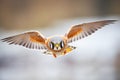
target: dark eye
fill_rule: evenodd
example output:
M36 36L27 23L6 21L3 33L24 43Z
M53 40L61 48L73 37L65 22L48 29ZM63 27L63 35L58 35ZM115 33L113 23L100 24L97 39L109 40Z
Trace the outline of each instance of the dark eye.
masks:
M50 48L53 49L54 49L54 43L52 42L50 42Z
M60 43L60 47L63 48L64 46L64 41L61 41Z

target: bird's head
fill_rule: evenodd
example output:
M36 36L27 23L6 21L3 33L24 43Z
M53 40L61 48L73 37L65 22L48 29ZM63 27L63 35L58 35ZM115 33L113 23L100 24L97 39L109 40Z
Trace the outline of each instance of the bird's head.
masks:
M53 50L58 51L59 51L66 47L66 39L63 37L59 36L56 36L48 38L47 43L48 47Z

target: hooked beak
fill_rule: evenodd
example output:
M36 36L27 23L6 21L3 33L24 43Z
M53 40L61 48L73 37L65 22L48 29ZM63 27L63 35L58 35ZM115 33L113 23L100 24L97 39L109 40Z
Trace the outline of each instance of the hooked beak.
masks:
M61 44L56 43L58 44L55 44L56 49L58 50L58 49L60 45Z

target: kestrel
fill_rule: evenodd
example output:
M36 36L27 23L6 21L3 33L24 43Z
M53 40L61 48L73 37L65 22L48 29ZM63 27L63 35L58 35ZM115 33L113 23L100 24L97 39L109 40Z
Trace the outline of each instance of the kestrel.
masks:
M77 47L72 46L71 47L69 43L73 42L77 40L79 40L89 35L90 35L96 31L104 26L112 23L116 21L117 20L105 20L103 21L98 21L94 22L86 23L75 25L70 28L66 34L61 36L62 35L58 35L52 36L47 38L42 35L42 34L37 31L34 31L26 32L22 34L20 34L13 36L2 39L3 42L9 42L7 43L12 44L21 45L27 48L34 49L38 49L42 51L43 51L44 54L48 54L52 55L56 58L59 55L64 55L70 52L76 48Z

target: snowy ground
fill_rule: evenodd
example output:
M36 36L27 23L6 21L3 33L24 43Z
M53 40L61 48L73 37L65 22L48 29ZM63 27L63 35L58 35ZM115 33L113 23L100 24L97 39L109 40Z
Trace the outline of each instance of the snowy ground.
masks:
M53 27L41 29L37 31L39 31L44 35L48 37L49 36L56 34L65 34L65 33L69 28L72 25L89 22L100 20L111 19L117 19L118 21L101 29L94 34L81 40L77 41L70 45L74 45L77 46L77 49L68 54L64 56L61 56L57 58L56 59L51 56L42 54L39 50L32 50L24 48L20 46L13 45L9 45L6 43L0 42L0 80L115 80L116 76L116 74L115 69L116 71L115 64L116 56L118 53L119 48L120 50L120 17L116 16L118 17L98 18L82 18L63 20L55 22L53 25L50 26L54 26ZM0 39L17 33L21 33L22 31L17 32L13 31L14 32L7 31L0 29Z

